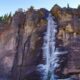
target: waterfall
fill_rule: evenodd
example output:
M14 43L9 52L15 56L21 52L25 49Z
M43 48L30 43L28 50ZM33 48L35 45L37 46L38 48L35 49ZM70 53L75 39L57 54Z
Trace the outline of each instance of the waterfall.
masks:
M58 61L58 56L56 55L60 54L56 51L55 47L55 43L56 37L55 37L57 30L56 31L57 26L54 20L54 18L50 13L47 19L48 23L47 28L47 30L44 37L43 50L43 59L46 61L45 64L42 64L38 65L39 71L42 73L43 77L42 75L42 80L56 80L54 70L59 66Z

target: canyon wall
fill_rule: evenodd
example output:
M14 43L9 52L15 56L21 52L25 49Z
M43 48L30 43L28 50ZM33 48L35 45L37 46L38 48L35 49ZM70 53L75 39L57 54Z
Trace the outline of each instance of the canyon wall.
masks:
M16 11L14 15L10 18L10 21L8 21L5 23L0 23L0 73L1 79L5 80L6 77L7 79L8 80L40 80L40 73L38 73L37 69L37 65L45 62L46 61L42 60L43 54L42 48L43 42L43 38L44 34L46 31L47 23L47 19L49 12L56 18L55 20L58 25L58 27L56 37L56 47L60 48L59 49L59 51L63 52L67 51L67 54L60 56L60 66L57 70L56 68L56 74L59 75L60 78L66 78L71 76L73 78L78 78L78 80L80 79L80 63L79 65L80 59L80 45L79 47L80 41L79 43L80 37L80 9L66 8L62 8L57 5L56 5L50 10L52 11L49 11L43 8L36 10L31 7L31 8L24 12L21 10Z

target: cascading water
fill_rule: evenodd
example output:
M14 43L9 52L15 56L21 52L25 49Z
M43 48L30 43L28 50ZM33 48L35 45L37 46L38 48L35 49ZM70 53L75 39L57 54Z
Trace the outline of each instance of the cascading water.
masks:
M60 65L56 62L58 62L58 56L57 58L58 53L55 49L55 43L56 37L55 37L57 30L56 31L57 26L54 20L54 17L52 16L51 15L50 13L47 19L48 21L47 32L45 33L43 47L43 59L46 60L45 64L42 64L38 65L39 69L40 72L41 70L43 77L42 75L42 80L56 80L54 72L54 70Z

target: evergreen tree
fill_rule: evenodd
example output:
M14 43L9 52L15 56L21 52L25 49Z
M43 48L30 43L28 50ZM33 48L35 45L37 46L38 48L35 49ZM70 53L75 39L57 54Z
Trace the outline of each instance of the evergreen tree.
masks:
M34 9L34 7L32 6L28 9L31 11L35 10Z
M67 6L68 10L70 7L68 3Z
M78 6L78 9L80 9L80 3Z
M10 12L8 17L12 17L12 16L11 12Z
M3 16L0 16L0 22L4 21L3 20Z
M11 13L9 14L5 14L4 16L0 16L0 22L8 22L8 21L11 17Z

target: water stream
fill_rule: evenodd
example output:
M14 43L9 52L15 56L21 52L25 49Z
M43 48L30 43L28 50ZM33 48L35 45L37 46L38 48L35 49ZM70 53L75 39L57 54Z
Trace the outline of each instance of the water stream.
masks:
M60 53L56 51L55 46L56 37L55 36L57 31L56 27L57 29L57 24L55 23L54 18L50 13L47 19L48 21L47 30L44 37L43 50L43 59L46 61L45 64L41 64L37 67L39 67L39 71L41 71L43 76L42 75L42 80L57 80L56 77L55 73L54 72L55 69L59 66L58 61L58 56L56 56Z

